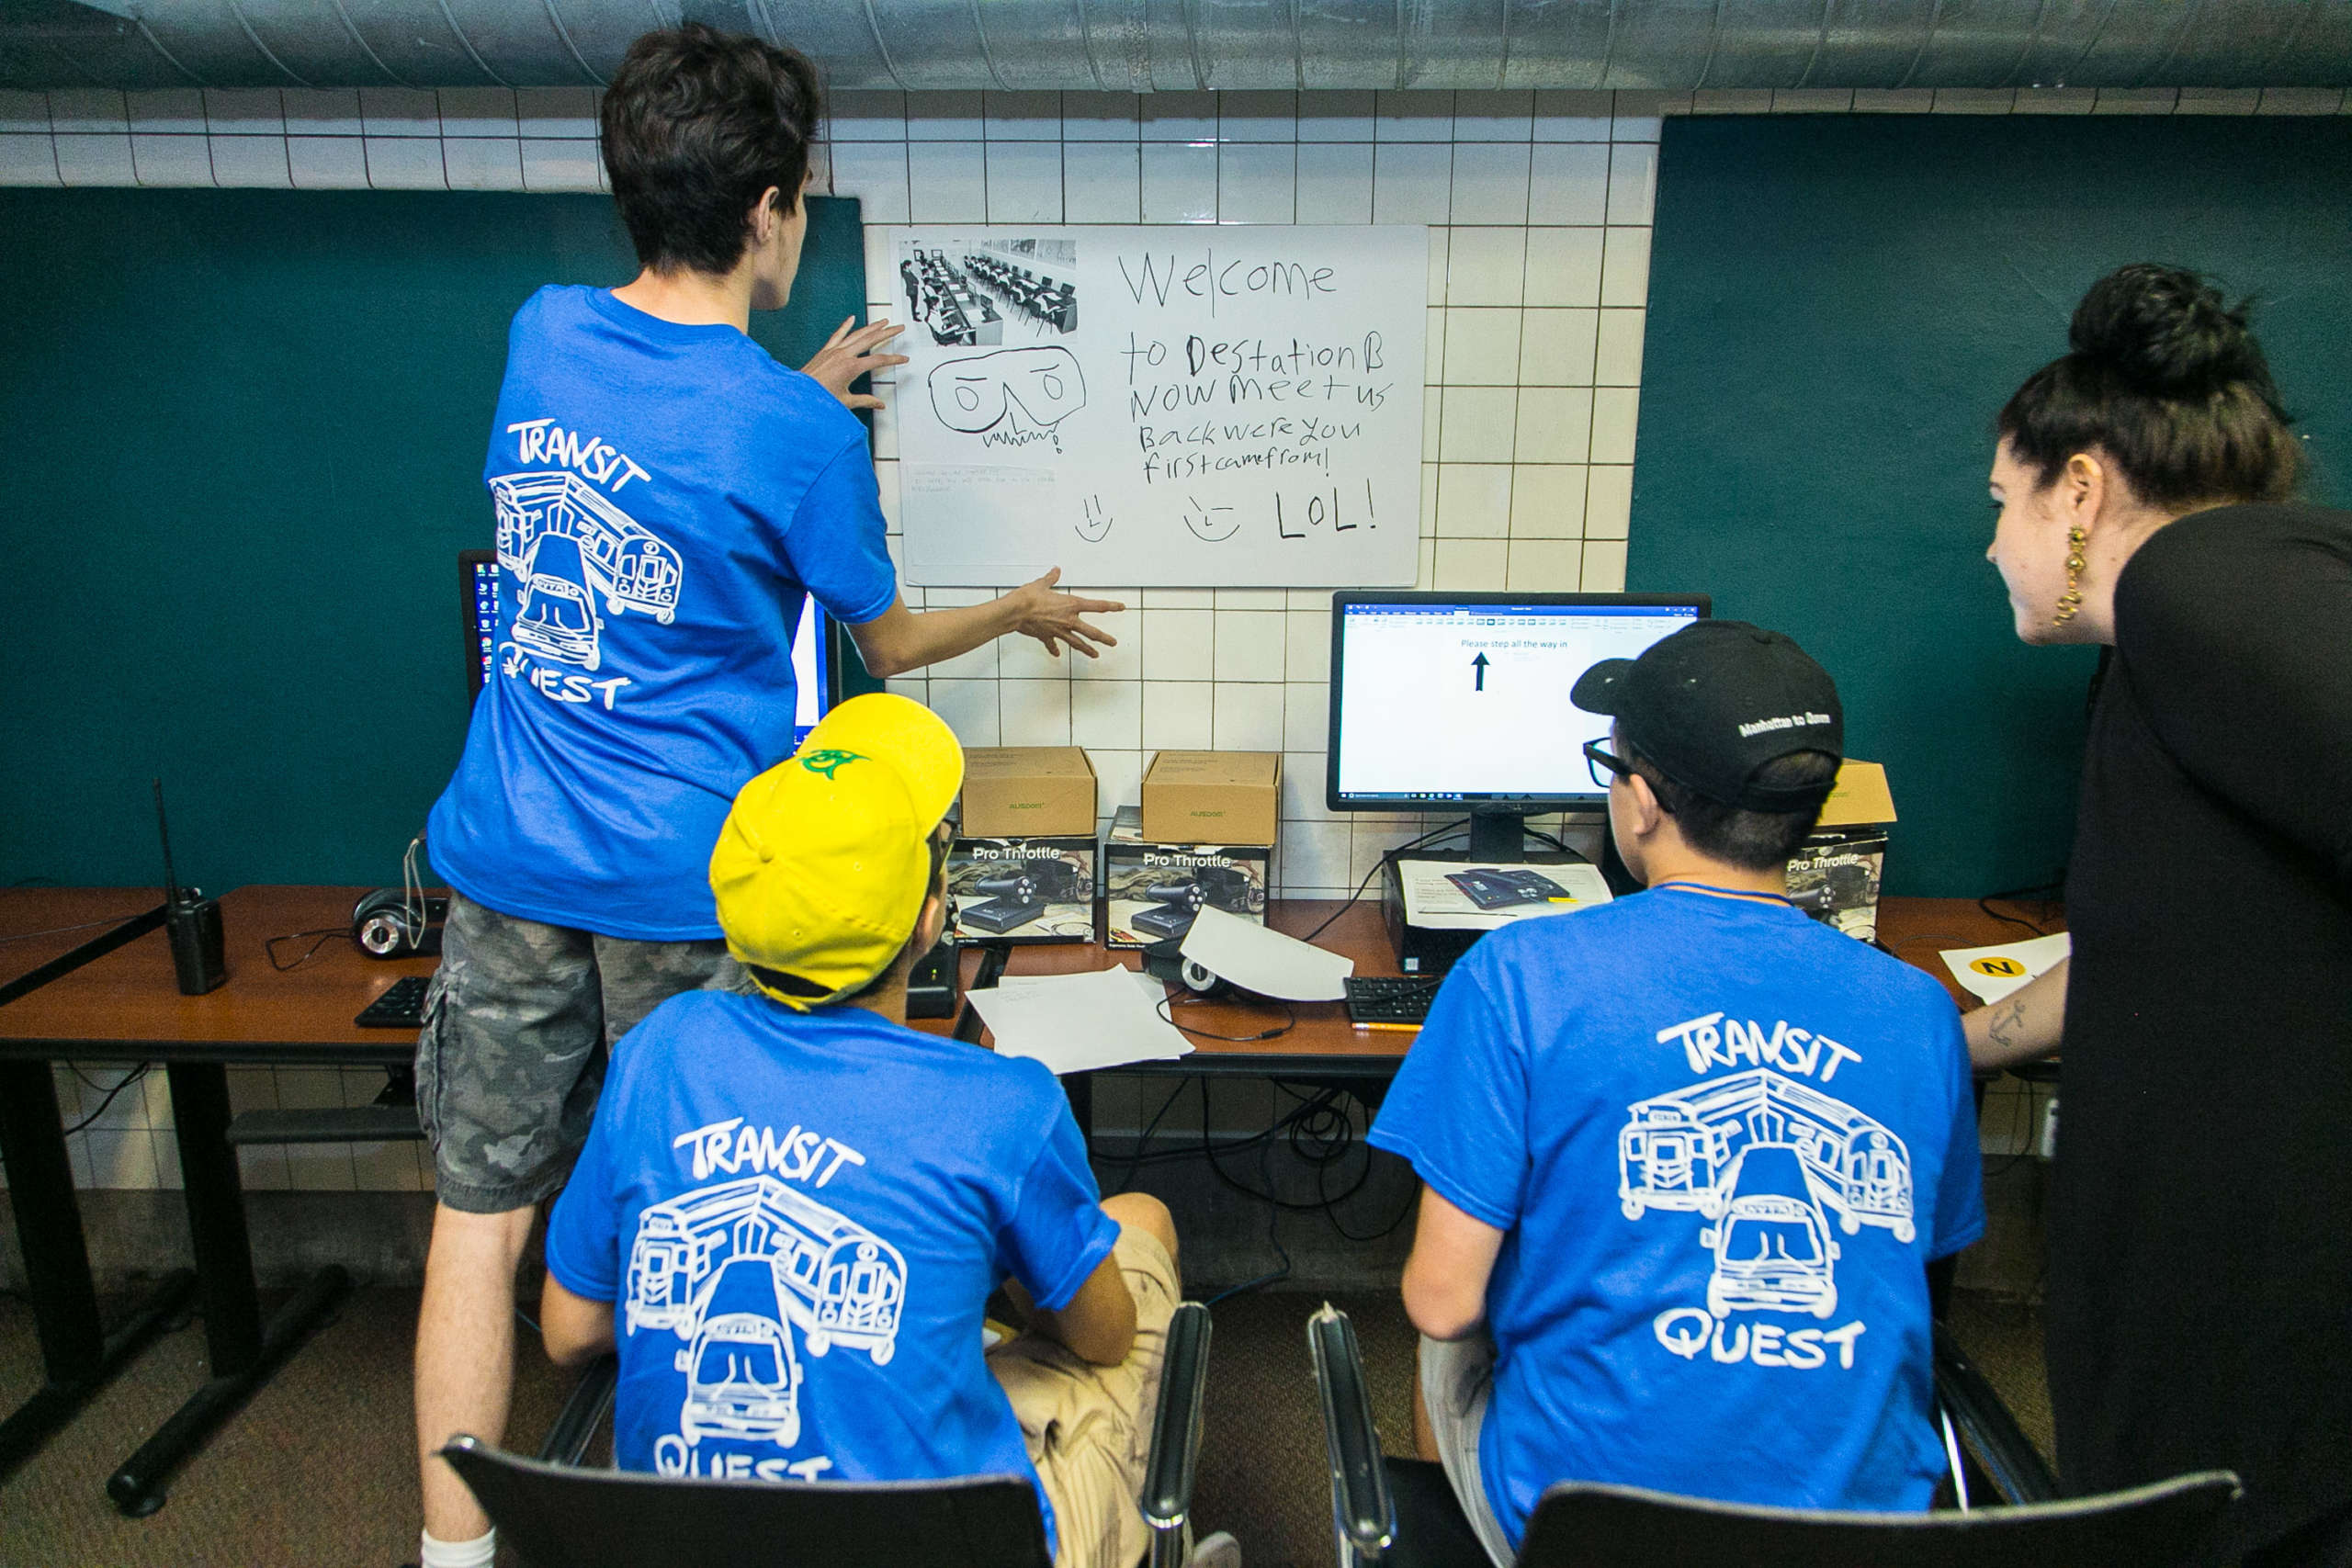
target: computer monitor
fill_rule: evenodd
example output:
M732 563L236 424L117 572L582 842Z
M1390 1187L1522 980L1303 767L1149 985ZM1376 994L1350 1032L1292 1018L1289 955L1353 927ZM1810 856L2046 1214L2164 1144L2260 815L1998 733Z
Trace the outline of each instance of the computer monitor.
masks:
M469 701L478 695L493 671L499 650L503 582L495 550L471 549L459 551L460 603ZM792 653L797 696L794 743L796 750L825 712L839 699L833 682L840 665L839 627L808 594L797 620Z
M1576 709L1568 695L1577 677L1602 659L1635 657L1653 643L1711 613L1705 595L1341 592L1333 595L1326 804L1332 810L1386 811L1463 808L1472 817L1470 859L1509 863L1521 858L1521 818L1537 811L1605 809L1607 788L1593 779L1582 747L1607 735L1611 720Z

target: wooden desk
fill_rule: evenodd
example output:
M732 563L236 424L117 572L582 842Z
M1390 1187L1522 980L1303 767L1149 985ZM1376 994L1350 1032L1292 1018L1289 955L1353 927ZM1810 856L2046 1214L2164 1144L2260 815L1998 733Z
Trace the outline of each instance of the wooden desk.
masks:
M1325 1074L1392 1076L1415 1036L1408 1032L1358 1030L1350 1024L1342 1003L1259 1004L1227 1001L1186 1001L1170 1004L1175 1021L1204 1033L1187 1034L1196 1049L1178 1061L1140 1063L1111 1070L1179 1076L1208 1072L1249 1075ZM1317 944L1355 959L1358 975L1398 975L1376 902L1366 900L1348 908L1339 900L1276 900L1269 908L1269 925L1301 939L1345 907ZM1017 976L1065 974L1101 969L1113 960L1136 972L1143 967L1140 951L1077 944L1012 946L1005 973ZM1204 1037L1257 1033L1281 1025L1285 1004L1296 1014L1295 1023L1276 1039L1245 1043ZM981 962L979 947L965 952L960 985L969 987ZM948 1032L949 1021L928 1021L914 1026L933 1032Z
M244 887L222 898L228 983L203 998L179 995L164 934L155 929L0 1008L0 1126L28 1266L37 1278L36 1307L55 1382L78 1389L112 1349L97 1350L96 1312L48 1063L164 1061L166 1066L214 1377L108 1481L108 1493L128 1514L153 1511L169 1475L305 1338L349 1283L340 1268L323 1270L266 1325L258 1309L236 1159L226 1141L230 1114L225 1064L401 1066L413 1060L415 1038L404 1031L359 1030L351 1018L401 975L430 973L436 960L376 961L333 937L291 973L274 970L263 949L267 937L345 927L359 888ZM1352 1079L1374 1100L1416 1036L1350 1026L1340 1003L1295 1004L1294 1024L1273 1040L1243 1043L1193 1036L1191 1056L1119 1069L1162 1076L1223 1074ZM2019 935L1965 899L1892 899L1881 908L1881 938L1903 958L1935 975L1966 1000L1934 955L1943 948L1995 942ZM0 893L0 935L135 913L155 902L151 890L33 889ZM1355 959L1361 975L1396 974L1376 902L1347 907L1319 942ZM1227 1002L1183 1002L1171 1009L1183 1024L1212 1034L1251 1035L1281 1023L1280 1008ZM1047 974L1102 967L1107 954L1089 944L1012 948L1010 973ZM1273 928L1302 937L1343 907L1336 901L1278 901L1269 913ZM35 964L86 933L65 933L0 948L0 980ZM48 1431L87 1394L62 1405L36 1395ZM1081 1115L1091 1097L1085 1074L1069 1081ZM977 952L965 954L967 983L980 962ZM1109 954L1134 969L1140 953ZM289 960L309 942L283 945Z
M29 1272L38 1238L43 1252L41 1295L69 1317L94 1300L48 1063L163 1061L167 1067L211 1377L106 1483L119 1508L135 1517L161 1506L167 1478L307 1337L350 1285L342 1268L324 1269L265 1324L259 1308L235 1152L225 1140L231 1116L226 1064L398 1066L413 1060L415 1036L404 1031L358 1030L351 1018L401 974L430 974L435 960L369 960L346 940L330 938L299 968L280 974L266 958L266 939L299 931L346 929L359 888L245 887L221 898L228 982L202 998L179 994L164 934L156 929L0 1009L0 1097L10 1108L0 1126ZM71 923L78 911L107 904L107 890L20 890L0 914L24 930ZM40 1236L36 1213L71 1227L71 1245ZM309 942L280 945L290 962ZM80 1339L96 1335L94 1304Z
M1297 1021L1275 1040L1241 1044L1193 1035L1194 1054L1179 1061L1139 1064L1116 1070L1155 1073L1236 1072L1259 1074L1322 1071L1393 1072L1415 1037L1412 1033L1356 1029L1349 1023L1341 1002L1292 1004ZM1879 940L1899 957L1939 978L1963 1009L1976 1005L1937 956L1944 950L2013 941L2028 933L1984 913L1973 899L1894 897L1882 902ZM1276 900L1269 908L1272 928L1301 938L1344 908L1317 944L1353 958L1359 976L1396 976L1398 972L1376 902L1367 899L1348 907L1336 900ZM1142 954L1133 950L1106 951L1092 944L1012 946L1006 972L1014 975L1064 974L1101 968L1108 958L1139 971ZM1181 1023L1215 1034L1247 1035L1279 1025L1281 1009L1261 1004L1194 1001L1170 1009ZM2043 917L2038 906L2020 914L2052 931L2063 929L2063 917ZM962 980L968 985L980 960L977 950L965 953ZM942 1021L916 1026L944 1032L949 1025Z
M44 1062L0 1062L0 1163L5 1163L43 1367L43 1384L0 1424L0 1479L35 1452L162 1329L185 1311L198 1283L192 1270L172 1270L107 1333L102 1327L51 1067ZM163 894L151 888L0 889L0 1007L29 995L159 927Z

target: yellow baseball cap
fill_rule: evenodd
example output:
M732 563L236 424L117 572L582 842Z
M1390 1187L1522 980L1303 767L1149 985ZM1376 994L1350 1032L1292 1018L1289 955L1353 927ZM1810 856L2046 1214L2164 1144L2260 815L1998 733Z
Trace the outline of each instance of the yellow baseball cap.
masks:
M712 854L709 875L728 947L766 995L801 1011L854 993L882 973L909 941L930 885L930 840L962 786L962 750L949 728L926 707L905 697L876 693L853 698L831 710L793 756L752 779L738 794Z

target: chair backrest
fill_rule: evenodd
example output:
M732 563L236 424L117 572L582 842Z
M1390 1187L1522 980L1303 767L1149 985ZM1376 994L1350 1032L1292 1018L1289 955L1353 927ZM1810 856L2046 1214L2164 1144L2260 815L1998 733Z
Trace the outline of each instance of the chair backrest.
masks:
M2240 1494L2236 1476L2227 1472L2207 1472L2082 1500L1972 1510L1892 1514L1831 1513L1720 1503L1622 1486L1579 1483L1557 1484L1544 1492L1523 1540L1519 1568L1653 1568L1661 1563L1732 1563L1746 1568L2015 1568L2018 1564L2049 1564L2055 1568L2159 1568L2196 1559L2218 1517Z
M534 1568L1051 1568L1035 1494L1026 1478L1006 1475L919 1483L765 1483L672 1478L634 1472L581 1470L519 1458L460 1435L442 1450L502 1534Z

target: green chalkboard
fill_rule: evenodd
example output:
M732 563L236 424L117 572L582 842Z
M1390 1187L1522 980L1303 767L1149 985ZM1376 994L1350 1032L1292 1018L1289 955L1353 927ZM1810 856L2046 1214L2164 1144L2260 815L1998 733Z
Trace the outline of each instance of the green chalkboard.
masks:
M19 189L0 191L0 420L8 452L0 510L0 882L142 885L160 875L147 780L165 777L182 877L216 889L244 883L397 882L401 854L455 763L467 718L455 552L492 543L492 513L481 477L512 312L543 283L625 283L637 265L608 197L504 194ZM753 334L786 364L802 364L845 315L865 319L862 238L855 200L811 197L808 243L790 309L754 318Z
M2029 372L2064 351L2067 317L2089 283L2118 264L2153 259L2197 267L2260 299L2256 323L2318 466L2317 499L2346 499L2352 401L2342 356L2352 337L2352 122L2336 119L1868 118L1669 118L1661 149L1628 570L1630 589L1712 592L1716 613L1787 630L1825 662L1842 687L1850 753L1886 762L1900 816L1886 882L1898 894L1973 895L2051 880L2068 857L2092 649L2028 649L2016 641L1999 577L1984 558L1994 519L1986 495L1994 414Z

